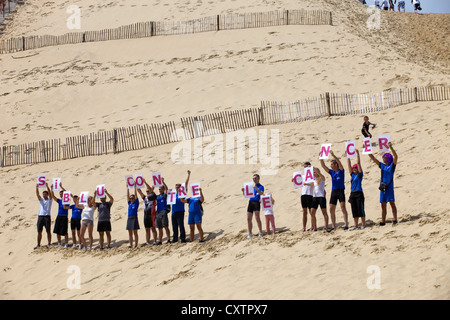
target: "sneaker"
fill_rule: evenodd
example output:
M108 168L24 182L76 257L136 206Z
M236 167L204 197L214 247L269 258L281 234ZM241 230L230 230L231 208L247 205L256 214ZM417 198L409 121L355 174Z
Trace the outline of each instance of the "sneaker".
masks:
M258 233L258 236L261 237L263 236L263 233L259 232L261 233Z
M64 248L68 248L68 244L66 243L64 246Z
M350 227L346 226L345 225L344 230L348 230L349 228Z
M74 243L72 246L74 248L78 246Z
M254 236L252 234L248 234L247 239L252 238Z
M36 245L34 248L34 250L40 247L40 245Z
M366 226L361 226L360 229L362 230L366 228Z

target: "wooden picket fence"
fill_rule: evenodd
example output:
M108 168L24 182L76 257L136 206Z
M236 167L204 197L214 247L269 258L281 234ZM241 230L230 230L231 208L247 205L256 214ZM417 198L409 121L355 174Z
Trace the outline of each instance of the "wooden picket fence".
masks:
M108 131L101 131L87 135L66 138L65 144L61 143L61 139L54 139L13 146L4 146L0 148L0 161L1 167L57 161L95 155L114 154L133 150L137 150L180 141L180 137L186 140L245 129L258 126L297 122L325 117L355 114L367 114L392 108L413 102L450 100L450 87L436 86L428 87L399 89L370 94L350 94L326 93L318 96L290 102L261 101L261 107L241 110L225 111L207 115L181 118L181 127L177 128L176 124L172 121L167 123L138 125L113 129Z
M328 25L332 24L332 13L328 11L316 10L302 10L281 10L265 12L251 13L234 13L218 15L185 21L162 21L156 22L152 21L136 23L116 28L106 29L96 31L76 32L68 33L58 36L50 35L21 37L0 41L0 54L5 53L11 53L51 46L89 42L93 42L124 39L131 39L148 37L198 33L207 32L251 28L257 28L273 26L290 25Z

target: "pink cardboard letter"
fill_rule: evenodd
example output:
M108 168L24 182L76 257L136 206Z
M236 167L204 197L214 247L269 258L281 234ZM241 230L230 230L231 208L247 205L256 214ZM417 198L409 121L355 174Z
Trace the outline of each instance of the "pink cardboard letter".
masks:
M270 194L266 195L261 196L261 200L262 208L265 209L271 209L272 207L272 203Z
M254 197L255 193L254 188L253 190L254 183L252 182L247 182L249 183L244 183L244 197L246 198L250 198Z
M350 141L346 142L346 148L347 158L352 158L356 157L355 142L356 141Z
M103 185L97 185L96 188L96 196L99 198L104 198L106 197L105 190L105 184L101 184Z
M388 152L390 149L388 145L388 143L390 140L390 135L379 135L378 137L378 141L380 152Z
M44 174L42 175L38 175L37 182L39 188L45 188L46 186L46 175Z
M152 174L153 184L155 187L159 187L163 186L161 174L160 172L157 172Z
M302 172L294 172L293 177L293 182L294 188L299 188L303 186Z
M185 188L185 183L184 183L179 187L178 192L178 197L181 198L185 198L187 197L186 186Z
M321 147L320 155L319 159L328 159L330 150L331 148L331 144L322 144Z
M191 197L193 198L200 197L200 183L192 183L191 186Z
M362 153L365 154L372 154L372 147L370 139L370 137L365 137L363 140L363 142L364 148Z

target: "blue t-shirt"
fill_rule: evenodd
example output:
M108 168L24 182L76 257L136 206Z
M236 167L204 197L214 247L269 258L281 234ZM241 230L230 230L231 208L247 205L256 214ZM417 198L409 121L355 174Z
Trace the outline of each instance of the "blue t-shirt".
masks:
M184 212L185 210L185 203L181 202L180 198L178 196L178 192L176 195L176 203L172 205L172 213L177 212Z
M64 206L62 202L62 199L57 199L57 202L59 206L58 211L58 215L67 216L68 216L68 209L64 209Z
M260 201L260 197L259 193L256 192L256 190L254 190L255 194L255 196L250 198L249 201L258 201L258 202ZM263 185L262 185L258 183L258 184L255 185L256 188L263 192L264 192L264 188Z
M162 211L167 209L167 194L159 194L157 198L157 211Z
M75 206L77 205L71 205L70 208L72 211L72 219L81 219L81 216L83 209L80 209Z
M337 172L333 171L335 170L329 169L329 174L331 175L332 181L332 190L339 189L345 189L345 185L344 180L345 173L343 169L341 170L340 168Z
M380 162L381 176L381 181L387 184L388 184L391 182L392 187L394 183L393 181L393 178L396 166L393 162L389 166L384 164L385 163ZM392 183L391 181L392 179Z
M363 172L359 173L356 174L352 172L351 175L351 191L359 191L363 192L362 187Z
M197 198L187 198L186 201L188 202L189 206L189 213L201 213L201 204L200 197L195 197Z
M139 204L139 200L136 198L134 202L135 203L131 203L131 201L128 201L128 217L135 216L137 216Z

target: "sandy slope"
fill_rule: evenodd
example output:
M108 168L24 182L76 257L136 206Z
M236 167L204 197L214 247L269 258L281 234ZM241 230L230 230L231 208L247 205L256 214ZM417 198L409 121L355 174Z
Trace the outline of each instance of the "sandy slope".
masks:
M448 184L448 137L449 102L414 103L370 116L377 125L374 134L390 133L400 157L395 180L400 225L378 227L380 215L378 192L379 170L364 157L363 161L368 229L349 232L340 229L333 233L301 233L299 190L292 189L290 177L307 160L318 166L316 155L321 142L332 142L341 157L345 140L356 139L360 142L361 115L331 118L255 129L278 129L280 133L280 160L278 174L262 177L262 182L277 200L275 211L278 235L246 240L246 201L239 192L243 182L250 181L252 173L261 171L262 164L174 165L170 157L175 144L123 154L84 158L44 164L2 168L0 174L2 210L0 214L0 298L6 299L307 299L449 299L449 247ZM150 8L138 0L126 2L81 0L72 2L90 10L82 27L91 30L153 19L181 20L225 12L244 12L303 7L333 9L338 20L334 26L292 26L64 46L0 56L0 103L3 112L0 124L2 144L14 144L55 137L59 138L138 123L178 121L181 116L258 106L261 100L294 100L327 92L378 92L386 89L448 83L448 54L447 43L439 44L443 38L434 40L415 57L407 54L417 47L406 34L395 43L391 34L382 42L382 33L374 34L364 29L364 7L352 2L344 10L334 1L255 1L187 2L161 1ZM170 187L183 179L188 168L193 172L191 181L201 181L206 196L204 226L209 241L128 250L124 174L163 172ZM93 189L98 183L105 183L116 200L113 210L113 249L106 252L95 250L89 253L55 248L34 251L38 205L34 191L36 177L40 172L52 177L61 176L66 187L74 192ZM57 25L68 2L35 1L33 5L23 6L6 30L6 36L65 32ZM81 290L68 290L68 266L77 265L81 271ZM381 290L369 290L367 268L374 265L381 269ZM436 30L444 19L426 16L405 19L404 23L428 21L426 29ZM433 69L422 63L421 56L434 54ZM342 225L342 215L338 209L338 222ZM323 225L323 218L317 214L319 226ZM144 232L141 228L140 242L144 242ZM55 205L51 217L57 217ZM95 246L99 237L94 232Z

